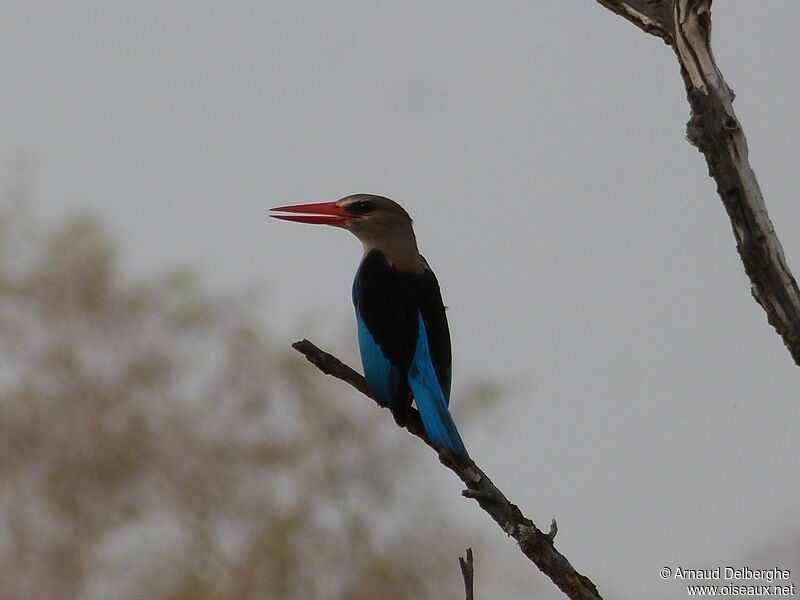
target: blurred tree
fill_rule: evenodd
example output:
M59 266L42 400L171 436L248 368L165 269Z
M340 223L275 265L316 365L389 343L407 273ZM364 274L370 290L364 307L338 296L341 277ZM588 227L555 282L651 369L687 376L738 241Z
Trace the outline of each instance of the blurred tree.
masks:
M89 599L329 599L459 597L460 580L453 546L447 546L442 516L429 503L423 508L393 501L409 457L374 421L388 416L331 384L290 351L271 347L251 298L216 297L200 287L188 271L174 271L149 281L126 282L119 272L112 239L93 217L79 214L51 228L36 219L19 189L11 189L0 209L0 577L0 597L4 600Z

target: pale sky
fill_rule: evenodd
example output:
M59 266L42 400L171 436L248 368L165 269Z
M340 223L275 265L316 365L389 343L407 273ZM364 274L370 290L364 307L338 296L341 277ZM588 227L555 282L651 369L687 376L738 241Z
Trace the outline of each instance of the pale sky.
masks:
M357 366L349 291L361 250L356 240L342 231L271 221L266 210L276 205L328 201L359 191L386 195L403 204L414 217L420 248L437 273L449 311L454 347L454 414L458 421L458 390L483 377L505 382L508 397L497 412L462 432L471 454L502 490L543 528L558 518L557 547L610 598L685 598L681 584L658 577L661 566L789 568L800 585L798 447L800 423L800 372L752 298L727 218L701 155L684 140L688 109L676 59L668 47L590 0L551 2L208 2L75 2L9 2L0 5L0 149L5 175L21 159L33 165L29 176L39 210L51 216L82 208L98 212L122 239L121 253L129 274L151 273L178 263L198 267L217 290L264 285L269 319L281 345L306 336ZM734 107L748 137L751 159L790 266L800 273L800 205L797 201L800 82L797 72L799 3L729 0L713 4L713 45L718 64L737 95ZM489 593L497 573L520 568L546 599L563 597L508 541L504 552L476 547L478 589ZM429 453L420 452L422 475L442 480L443 495L489 537L503 536Z

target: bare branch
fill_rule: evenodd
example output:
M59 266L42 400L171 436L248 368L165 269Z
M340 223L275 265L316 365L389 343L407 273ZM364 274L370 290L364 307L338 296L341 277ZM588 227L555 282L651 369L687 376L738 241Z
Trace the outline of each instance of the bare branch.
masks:
M434 446L426 434L417 411L412 408L405 428L437 452L441 463L455 473L468 488L461 493L466 497L475 499L481 508L490 515L505 533L515 539L523 553L564 592L566 596L574 600L600 600L601 596L593 582L576 571L565 557L555 549L553 540L554 532L544 533L513 504L504 495L472 460L460 459L448 451ZM302 354L323 372L348 383L363 394L369 396L364 378L351 368L332 355L321 350L307 339L292 344L293 348Z
M672 20L672 13L669 0L665 1L639 0L596 0L601 4L613 12L625 18L647 32L660 37L667 43L671 43L671 37L673 29Z
M459 561L465 587L465 600L474 600L474 578L473 555L472 548L467 548L466 553L466 558L462 557L459 557Z
M734 96L717 66L710 45L711 19L711 0L596 0L603 6L632 22L646 32L659 36L672 47L679 61L691 110L691 116L687 126L687 137L705 156L711 177L716 181L717 189L730 218L739 254L751 283L751 294L765 311L769 322L783 339L796 364L800 367L800 289L785 260L783 250L770 219L755 175L749 163L745 135L732 107Z

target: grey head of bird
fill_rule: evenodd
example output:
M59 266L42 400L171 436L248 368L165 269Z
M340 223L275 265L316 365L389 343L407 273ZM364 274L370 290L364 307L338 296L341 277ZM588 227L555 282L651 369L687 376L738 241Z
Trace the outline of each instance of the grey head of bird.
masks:
M399 204L385 197L371 194L354 194L340 199L335 202L280 207L273 209L277 211L315 214L291 215L271 215L276 218L298 222L330 225L348 230L361 241L365 255L374 250L380 250L394 267L405 271L418 272L423 269L424 262L419 253L410 216Z

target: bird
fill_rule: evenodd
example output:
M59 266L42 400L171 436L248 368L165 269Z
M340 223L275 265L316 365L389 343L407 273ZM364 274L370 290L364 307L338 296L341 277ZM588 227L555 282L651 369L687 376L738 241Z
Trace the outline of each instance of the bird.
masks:
M423 425L431 441L462 458L469 456L449 409L452 368L451 342L447 318L437 278L418 248L411 217L399 204L385 197L371 194L355 194L330 202L284 206L271 209L276 212L297 213L292 215L269 215L277 219L294 222L326 225L346 229L362 242L363 255L352 285L352 300L355 310L360 355L370 395L381 405L390 409L397 423L403 427L408 421L412 397L418 409Z

